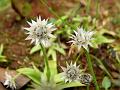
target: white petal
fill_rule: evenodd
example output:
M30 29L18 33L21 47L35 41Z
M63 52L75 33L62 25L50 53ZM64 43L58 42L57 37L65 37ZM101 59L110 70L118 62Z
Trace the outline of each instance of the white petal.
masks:
M50 23L46 25L46 27L51 28L54 26L52 23Z
M50 34L47 35L52 38L56 38L54 35Z
M68 61L67 63L66 61L67 69L69 66Z
M81 47L81 45L78 46L78 51L80 51Z
M28 40L32 39L31 35L30 35L24 40Z
M88 50L88 45L83 45L83 48L87 50Z
M4 85L9 85L9 81L7 80L5 80Z
M37 22L41 22L41 16L38 16L37 21Z
M27 21L27 23L31 26L33 26L32 23L31 23Z
M76 61L74 64L75 68L76 66Z
M23 28L28 31L31 29L29 28Z
M32 23L33 26L37 24L36 23L33 19L32 21L31 19Z
M71 60L70 66L72 66L73 65Z
M65 71L66 69L66 68L61 66L62 70Z
M58 28L52 28L49 30L54 31Z
M35 42L35 40L33 38L30 43L31 44Z
M77 37L78 33L78 32L74 31L74 32Z

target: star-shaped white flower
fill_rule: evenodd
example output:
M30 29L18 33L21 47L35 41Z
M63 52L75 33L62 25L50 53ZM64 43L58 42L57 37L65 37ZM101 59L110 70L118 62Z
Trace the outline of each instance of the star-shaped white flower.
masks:
M47 47L51 45L51 43L49 39L51 38L55 38L55 36L51 34L52 32L52 31L56 30L55 26L51 23L48 23L48 18L47 20L43 19L42 21L40 16L36 18L38 19L36 21L32 20L31 21L33 22L29 23L31 22L26 22L31 26L28 28L23 28L29 32L25 33L28 34L28 38L27 36L26 40L31 40L31 43L35 43L36 45L39 44L43 44L44 47Z
M63 71L62 74L62 79L64 79L65 83L68 82L79 81L80 70L78 65L77 67L75 62L73 65L71 61L71 63L70 66L67 62L67 68L63 67L61 67Z
M5 73L5 79L6 79L4 83L5 87L6 85L8 89L8 87L11 88L13 90L17 89L16 88L16 84L15 81L12 77L11 75L6 72Z
M72 44L77 46L78 48L79 51L81 47L86 48L84 49L88 50L88 45L92 46L91 40L94 39L92 37L94 33L93 31L86 31L82 28L78 28L77 31L74 31L75 35L73 35L70 37L72 40L68 42L71 42Z

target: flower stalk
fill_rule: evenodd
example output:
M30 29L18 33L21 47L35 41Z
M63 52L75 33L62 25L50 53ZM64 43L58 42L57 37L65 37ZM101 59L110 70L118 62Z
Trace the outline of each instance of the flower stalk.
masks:
M89 85L87 85L87 90L89 90Z
M88 51L86 49L85 52L87 59L88 66L91 73L93 77L94 85L95 83L96 90L99 90L99 88L95 74L93 68L90 56Z
M99 0L96 0L96 18L99 18Z
M44 59L45 67L47 70L46 75L48 79L49 82L50 78L50 70L48 62L48 58L45 50L45 47L49 47L52 43L50 40L50 38L55 38L54 34L53 36L52 33L55 29L56 30L55 26L51 23L48 23L48 18L47 20L43 19L42 21L41 16L40 16L38 17L37 17L36 21L32 20L30 21L32 22L26 22L28 23L30 27L25 28L23 29L27 30L26 34L28 34L28 38L27 36L26 40L31 40L31 43L34 43L36 45L40 44L42 52L43 52L45 58Z
M51 75L49 66L48 59L44 46L41 44L40 44L42 52L43 52L44 58L44 59L45 66L47 69L46 75L49 83L50 80L50 75Z
M87 0L87 3L86 10L88 16L90 12L90 6L91 0Z

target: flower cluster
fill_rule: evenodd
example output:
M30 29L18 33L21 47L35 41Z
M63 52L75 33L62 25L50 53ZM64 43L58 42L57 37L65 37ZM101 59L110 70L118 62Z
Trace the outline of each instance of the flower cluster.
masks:
M28 28L23 28L29 32L25 33L28 34L28 38L27 36L26 40L30 40L31 38L31 43L39 44L43 44L44 47L47 47L51 45L51 43L49 39L52 38L56 37L50 33L52 33L52 31L56 30L55 26L51 23L48 23L48 20L43 19L45 20L41 20L41 19L40 15L35 22L33 19L31 23L29 22L27 23L31 26Z
M63 71L62 75L62 79L64 79L65 83L68 82L72 82L76 81L81 82L81 83L86 85L90 84L90 83L92 80L92 76L90 74L86 73L80 72L79 66L76 66L76 63L72 64L72 61L70 65L67 63L67 68L63 67L61 67Z
M26 40L30 40L31 38L31 43L40 44L42 44L46 47L50 46L51 44L50 40L48 39L56 37L50 33L52 33L52 31L56 30L55 26L51 23L48 23L48 18L46 21L45 19L43 20L42 21L40 15L35 22L33 19L31 23L29 22L27 23L31 26L28 28L23 28L29 32L25 33L28 34L28 38L27 36ZM91 40L93 39L92 37L94 33L93 31L86 31L82 28L78 28L77 31L74 31L75 35L73 35L70 37L72 40L68 42L70 42L78 47L78 49L79 51L81 47L86 48L84 49L88 50L88 45L92 46Z
M74 31L75 35L73 35L70 37L72 40L68 42L71 42L72 44L77 46L78 48L79 51L81 47L86 48L84 49L88 50L88 45L92 46L91 40L94 39L92 37L94 33L93 31L86 31L82 28L78 28L77 31Z
M70 82L79 80L79 75L80 73L79 66L76 66L76 63L72 64L72 61L70 65L67 63L67 68L63 67L61 67L63 71L63 78L65 81L66 82Z
M51 43L49 39L54 37L54 35L52 35L52 31L56 30L55 26L51 23L48 23L48 20L41 20L41 19L40 15L35 22L33 19L31 23L29 22L27 23L31 26L28 28L23 28L29 32L25 33L28 34L28 38L27 36L26 40L30 40L31 38L31 43L40 44L41 44L45 47L47 47L51 45ZM70 65L67 62L67 67L65 68L66 67L61 67L63 70L63 78L65 82L69 82L78 81L84 84L88 85L92 80L92 76L89 74L80 72L79 66L76 66L76 63L73 64L72 61ZM92 37L94 33L93 31L86 31L82 28L78 28L77 31L74 31L75 35L72 35L70 38L73 40L69 41L73 45L77 46L78 50L82 49L80 48L82 47L88 51L88 47L89 45L92 46L91 40L93 39Z

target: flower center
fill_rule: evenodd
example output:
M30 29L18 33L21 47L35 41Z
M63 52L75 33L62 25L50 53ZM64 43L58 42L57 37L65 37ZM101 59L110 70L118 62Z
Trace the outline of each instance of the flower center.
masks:
M75 80L78 74L76 68L74 67L72 67L68 69L66 73L68 78L72 78L70 79Z
M37 39L38 37L39 41L41 39L48 39L47 32L47 31L45 27L39 27L35 28L34 32L33 32Z

